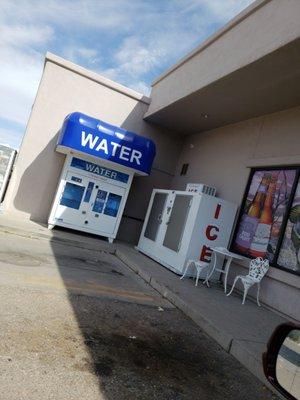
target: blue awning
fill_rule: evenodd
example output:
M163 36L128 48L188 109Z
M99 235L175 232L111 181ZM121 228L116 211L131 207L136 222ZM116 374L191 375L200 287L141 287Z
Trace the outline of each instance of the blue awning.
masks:
M97 159L101 159L133 169L135 172L149 175L156 152L155 145L152 140L112 125L78 112L75 112L68 115L65 119L61 129L56 150L67 154L69 149L80 153L84 153Z

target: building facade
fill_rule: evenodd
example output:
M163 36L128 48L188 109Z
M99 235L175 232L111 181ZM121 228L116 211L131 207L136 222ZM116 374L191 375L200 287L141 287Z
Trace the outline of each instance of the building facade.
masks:
M224 199L241 205L235 231L232 232L232 247L237 236L244 216L258 197L259 187L251 189L252 179L258 176L267 180L263 208L267 208L266 201L267 196L274 198L271 181L275 179L280 214L276 220L277 233L258 217L250 240L255 237L258 223L263 224L273 242L267 243L269 252L275 240L274 258L267 276L262 283L261 300L267 306L294 319L300 319L299 297L300 277L297 265L298 250L296 213L300 158L300 2L296 0L258 0L218 32L159 77L153 84L150 99L144 96L52 54L46 54L43 74L5 200L5 213L46 223L66 156L55 151L59 132L66 116L71 113L80 112L151 139L156 145L156 156L150 176L134 177L119 229L118 239L137 244L150 197L153 188L184 190L188 182L199 182L217 187L217 195ZM289 240L289 249L293 249L295 259L289 264L280 263L280 253L285 240ZM230 284L236 273L246 273L247 262L240 262L231 267ZM294 171L289 179L287 171Z

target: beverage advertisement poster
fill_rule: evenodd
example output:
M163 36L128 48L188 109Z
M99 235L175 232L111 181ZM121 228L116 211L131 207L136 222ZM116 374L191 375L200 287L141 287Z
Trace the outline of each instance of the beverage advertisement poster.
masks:
M287 224L285 229L283 241L280 250L277 262L279 266L289 269L295 272L300 273L300 182L298 182L297 188L289 214Z
M238 226L233 244L233 249L242 254L254 258L259 257L268 258L271 263L273 261L281 230L282 225L287 209L296 174L296 169L285 169L279 170L256 170L252 176L249 188L243 208L241 212Z

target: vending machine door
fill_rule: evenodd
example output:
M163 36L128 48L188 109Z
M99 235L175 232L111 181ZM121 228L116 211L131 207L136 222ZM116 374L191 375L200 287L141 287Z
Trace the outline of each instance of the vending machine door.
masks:
M146 226L145 232L144 233L144 237L150 240L155 241L157 240L158 234L162 223L162 219L165 209L165 207L169 194L164 192L155 192L153 199L151 209Z
M185 230L187 219L189 212L192 200L192 195L187 195L175 194L172 207L170 211L170 216L166 223L167 228L165 233L163 242L163 246L173 251L178 252L180 249L183 235Z
M55 216L57 221L78 225L82 225L84 221L84 216L82 213L84 209L84 197L85 191L88 185L88 181L87 178L78 174L71 173L67 173L64 186L61 193L59 201L57 205Z
M191 208L195 195L185 192L180 191L154 190L150 201L146 218L137 249L141 251L177 273L181 273L186 256L185 253L188 246L188 236L193 226L193 219L191 215Z
M93 191L89 207L89 211L87 217L88 224L90 229L112 233L114 232L119 214L119 210L125 193L125 189L124 188L108 184L101 183L101 186L96 185Z

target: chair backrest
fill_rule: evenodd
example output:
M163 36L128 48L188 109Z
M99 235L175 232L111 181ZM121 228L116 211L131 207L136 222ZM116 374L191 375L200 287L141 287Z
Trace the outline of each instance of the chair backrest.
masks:
M260 257L256 257L258 258L251 260L250 265L249 272L249 276L254 279L258 282L261 281L261 280L267 272L269 268L269 261Z

